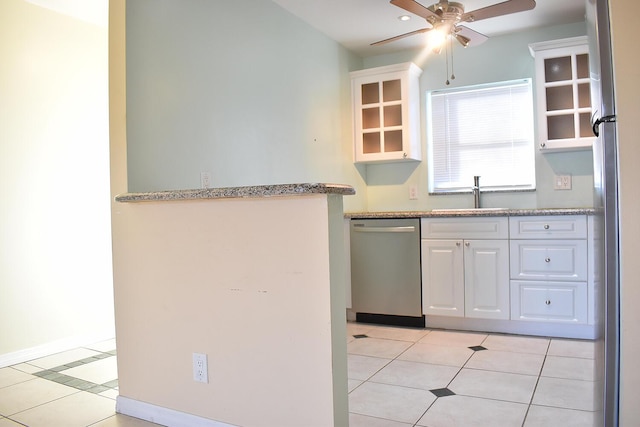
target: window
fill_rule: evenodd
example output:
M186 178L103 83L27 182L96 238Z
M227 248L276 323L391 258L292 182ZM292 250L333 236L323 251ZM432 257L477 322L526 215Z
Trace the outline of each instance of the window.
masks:
M443 192L469 191L473 183L473 176L481 175L481 186L485 189L502 190L535 189L535 162L532 88L530 79L430 92L427 97L429 116L427 141L429 156L429 192Z

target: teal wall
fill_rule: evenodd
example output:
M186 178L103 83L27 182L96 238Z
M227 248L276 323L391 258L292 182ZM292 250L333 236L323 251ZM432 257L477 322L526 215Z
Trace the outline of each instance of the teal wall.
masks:
M346 183L356 187L359 196L344 198L350 210L365 210L366 189L352 162L349 71L362 68L363 60L270 1L136 0L127 3L127 143L129 191L147 191L200 188L200 172L210 171L214 187L301 182L327 182Z
M424 210L441 207L467 207L472 200L469 195L428 196L427 191L427 161L399 164L354 166L352 151L352 126L349 71L414 60L424 71L421 78L422 134L425 128L425 91L444 87L445 69L442 55L419 60L419 52L409 51L388 55L360 58L270 1L254 0L215 2L200 0L137 0L127 3L127 132L129 191L151 191L200 187L200 172L210 172L215 187L300 182L334 182L354 185L358 195L345 198L345 210ZM534 63L526 45L533 42L586 34L585 23L525 32L512 36L493 37L481 46L455 51L456 80L452 86L533 77ZM536 154L537 192L485 194L486 206L515 207L548 207L593 206L591 153L585 152ZM573 191L553 191L553 174L572 174ZM419 200L409 200L409 186L418 186Z

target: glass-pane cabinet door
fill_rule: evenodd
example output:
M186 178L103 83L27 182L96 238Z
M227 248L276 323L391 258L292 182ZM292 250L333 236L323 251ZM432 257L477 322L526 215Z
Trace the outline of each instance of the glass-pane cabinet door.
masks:
M536 92L538 131L538 144L541 151L564 151L591 148L594 138L590 125L591 113L590 80L587 37L576 37L568 39L537 43L529 45L530 50L535 59L536 67Z
M419 87L418 80L421 70L412 63L394 65L358 71L351 73L352 81L354 124L354 161L363 163L386 162L422 159L419 144Z

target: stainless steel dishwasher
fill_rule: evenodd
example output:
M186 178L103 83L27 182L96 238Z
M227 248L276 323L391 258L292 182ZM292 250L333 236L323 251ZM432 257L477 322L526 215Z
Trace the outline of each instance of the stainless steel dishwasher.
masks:
M352 309L356 314L356 321L418 327L424 327L425 323L422 311L420 253L420 220L416 218L408 219L352 219L350 224L352 292Z

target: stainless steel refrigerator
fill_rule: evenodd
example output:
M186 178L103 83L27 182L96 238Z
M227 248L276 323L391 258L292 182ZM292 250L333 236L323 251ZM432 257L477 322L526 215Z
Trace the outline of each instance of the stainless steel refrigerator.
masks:
M600 278L597 297L599 301L598 326L599 334L595 353L597 387L595 399L597 412L596 426L601 425L611 427L618 425L619 375L619 299L618 178L618 152L615 121L616 117L608 0L586 0L587 29L590 46L591 95L593 112L592 125L597 138L593 148L594 172L594 200L597 213L596 258L599 263Z

